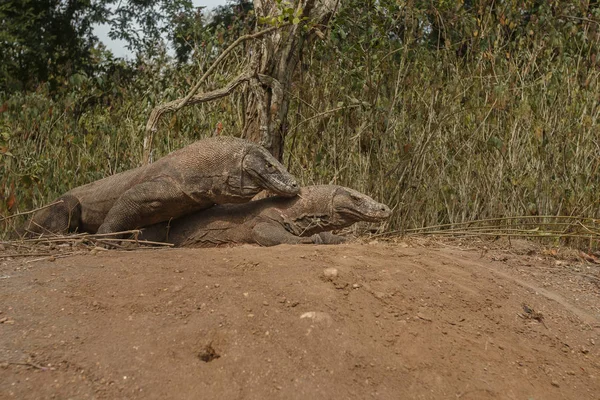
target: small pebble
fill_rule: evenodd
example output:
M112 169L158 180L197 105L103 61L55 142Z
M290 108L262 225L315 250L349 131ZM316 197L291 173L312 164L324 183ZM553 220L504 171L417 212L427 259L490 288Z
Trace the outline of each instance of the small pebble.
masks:
M355 289L361 288L360 287L360 285L356 283L351 286Z
M558 382L553 380L552 382L551 380L551 385L558 388L559 387L560 387L559 383Z
M324 269L323 274L326 278L332 279L338 276L338 270L335 268L332 267Z

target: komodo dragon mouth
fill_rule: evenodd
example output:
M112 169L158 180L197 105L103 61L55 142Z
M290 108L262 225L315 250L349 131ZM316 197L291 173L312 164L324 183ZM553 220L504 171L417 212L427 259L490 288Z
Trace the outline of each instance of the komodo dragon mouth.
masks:
M244 156L243 165L244 172L246 172L258 186L266 189L280 196L291 197L296 195L300 192L300 187L295 178L287 171L283 165L279 162L265 150L261 148L259 151L253 149Z

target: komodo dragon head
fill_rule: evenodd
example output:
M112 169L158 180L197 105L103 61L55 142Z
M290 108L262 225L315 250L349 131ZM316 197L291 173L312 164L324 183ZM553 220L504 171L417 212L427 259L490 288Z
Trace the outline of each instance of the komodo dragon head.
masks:
M377 222L385 220L391 216L391 211L388 206L377 202L368 196L349 188L335 185L315 185L303 187L291 211L286 212L284 223L287 229L297 235L302 236L309 236L315 233L344 228L361 221L370 222Z
M346 226L358 221L375 222L383 221L391 216L391 211L389 207L384 204L375 201L371 197L349 188L340 186L335 189L331 201L331 214L333 218L333 223L338 226Z
M283 165L279 162L264 148L258 145L253 144L248 147L247 152L243 155L242 166L242 180L244 189L258 193L260 190L265 189L273 193L281 196L290 197L297 195L300 191L300 187L295 178L287 171Z

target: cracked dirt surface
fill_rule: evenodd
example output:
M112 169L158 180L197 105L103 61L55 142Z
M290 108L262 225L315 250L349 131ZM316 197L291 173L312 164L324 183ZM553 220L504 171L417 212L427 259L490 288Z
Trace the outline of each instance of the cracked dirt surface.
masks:
M113 251L32 262L28 259L0 259L0 398L5 399L168 399L347 399L600 399L600 266L525 242L494 247L478 241L451 243L395 242L332 246L294 246L159 250L121 252Z

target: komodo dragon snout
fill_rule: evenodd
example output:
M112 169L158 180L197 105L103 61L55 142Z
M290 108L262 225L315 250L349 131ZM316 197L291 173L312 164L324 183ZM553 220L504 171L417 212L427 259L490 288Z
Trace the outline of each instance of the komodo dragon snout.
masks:
M294 177L286 170L284 166L273 157L266 149L256 146L252 146L244 156L242 164L242 180L241 184L247 188L250 186L257 191L264 188L278 195L288 197L292 197L298 194L300 190L300 186ZM248 178L252 183L247 182Z
M343 187L339 187L335 192L332 198L332 214L335 219L347 221L357 221L377 222L385 220L391 216L391 210L387 205L377 202L368 196L349 188Z

